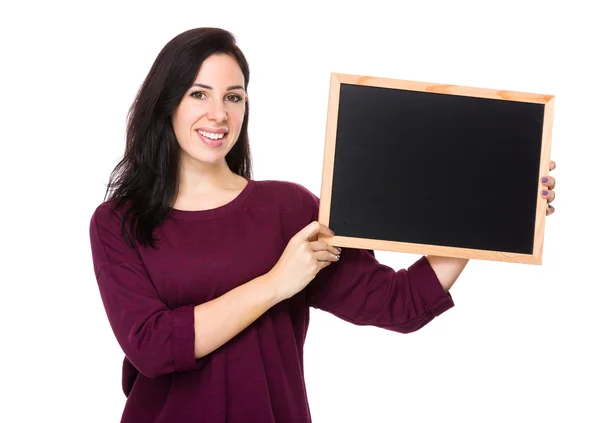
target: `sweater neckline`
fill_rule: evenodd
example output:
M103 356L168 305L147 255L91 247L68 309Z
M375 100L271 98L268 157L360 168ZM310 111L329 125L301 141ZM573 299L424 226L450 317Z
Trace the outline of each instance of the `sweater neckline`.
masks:
M181 210L172 208L169 216L179 219L194 220L218 217L229 213L241 207L254 188L256 182L250 178L244 177L248 183L234 199L223 205L212 209L200 210Z

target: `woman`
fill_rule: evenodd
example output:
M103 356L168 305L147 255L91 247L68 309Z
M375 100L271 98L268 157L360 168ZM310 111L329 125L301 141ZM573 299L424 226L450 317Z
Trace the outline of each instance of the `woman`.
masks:
M417 330L454 305L448 291L468 261L428 255L400 272L378 263L371 251L352 249L340 250L315 240L317 234L333 235L330 230L317 222L319 199L301 185L288 182L252 180L248 138L248 64L229 33L220 29L206 28L187 31L171 40L158 55L129 113L126 154L111 176L108 200L99 206L91 219L90 232L94 266L103 303L113 331L126 356L123 366L123 387L127 400L121 422L311 422L303 374L303 346L309 321L309 307L320 308L358 325L372 325L403 333ZM554 200L554 179L548 179L548 202Z

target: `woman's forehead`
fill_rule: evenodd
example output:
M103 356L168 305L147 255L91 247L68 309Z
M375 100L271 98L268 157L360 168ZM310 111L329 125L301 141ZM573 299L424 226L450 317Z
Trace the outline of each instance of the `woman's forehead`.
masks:
M213 54L206 59L201 65L195 79L195 83L204 85L216 89L233 89L229 87L244 87L244 76L240 67L236 60L229 55L223 54Z

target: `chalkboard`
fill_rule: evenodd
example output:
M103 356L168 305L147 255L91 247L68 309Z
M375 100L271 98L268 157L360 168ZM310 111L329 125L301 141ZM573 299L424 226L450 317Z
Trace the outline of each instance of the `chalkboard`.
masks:
M531 264L542 264L542 257L546 202L539 194L543 188L539 179L548 173L549 168L554 96L519 92L332 73L331 76L319 220L335 232L334 238L320 238L336 246Z

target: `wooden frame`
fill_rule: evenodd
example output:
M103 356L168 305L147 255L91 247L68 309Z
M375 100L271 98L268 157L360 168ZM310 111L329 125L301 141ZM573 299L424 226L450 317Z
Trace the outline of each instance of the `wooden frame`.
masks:
M320 199L319 222L329 226L334 172L339 101L341 84L348 84L445 94L543 104L544 110L542 141L538 183L538 193L535 218L535 228L533 254L528 254L470 249L436 245L430 245L382 240L336 236L328 238L320 237L323 241L335 246L433 255L530 264L542 264L542 259L546 206L548 201L541 197L539 193L543 188L539 179L548 173L549 167L554 104L554 96L520 92L498 90L393 79L335 73L331 73L322 179L322 185Z

